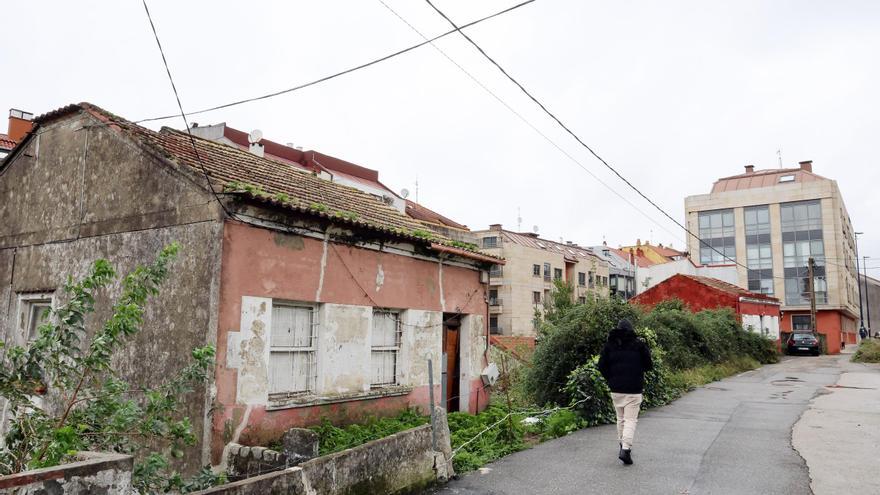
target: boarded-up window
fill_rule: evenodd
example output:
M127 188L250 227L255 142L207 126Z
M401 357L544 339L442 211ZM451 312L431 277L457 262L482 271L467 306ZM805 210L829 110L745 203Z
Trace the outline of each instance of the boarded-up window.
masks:
M398 357L400 346L401 331L400 316L399 312L384 310L375 310L373 314L373 320L371 342L371 387L383 387L397 384L398 376Z
M314 391L316 378L316 359L315 312L314 307L273 304L270 343L270 355L269 372L270 394L300 394Z

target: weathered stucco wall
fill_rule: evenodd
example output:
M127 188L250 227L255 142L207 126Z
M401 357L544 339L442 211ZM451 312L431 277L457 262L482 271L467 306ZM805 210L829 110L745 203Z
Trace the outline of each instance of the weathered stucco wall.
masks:
M217 403L222 406L214 417L212 453L214 463L221 462L224 445L233 441L248 445L265 444L280 437L288 428L316 424L324 417L337 422L356 422L369 415L393 414L405 407L427 407L429 397L427 359L433 358L435 391L439 397L443 312L461 312L466 315L468 336L462 351L464 395L471 394L473 381L478 380L485 347L485 295L477 270L399 254L344 245L230 222L225 226L220 319L218 334ZM269 399L268 370L272 305L281 302L311 304L316 308L317 378L313 393L287 400ZM377 389L370 389L370 359L373 307L400 310L401 332L396 385ZM476 399L465 410L477 408Z
M182 249L160 294L149 301L143 329L114 359L122 375L137 384L155 386L189 363L192 348L214 342L219 291L219 270L222 229L213 197L193 182L192 176L180 173L96 121L76 115L41 128L0 172L0 334L5 342L23 342L26 338L20 324L18 295L36 292L51 293L57 306L64 298L62 287L68 277L81 278L97 258L107 258L122 276L139 264L150 263L164 246L177 240ZM190 416L199 440L203 437L210 398L203 389L186 398L180 414ZM119 281L97 295L96 313L87 322L93 329L110 315L110 307L120 290ZM204 465L203 441L187 450L180 467L190 472Z
M8 476L0 477L0 495L38 495L61 494L75 495L98 494L127 494L132 492L131 482L133 463L133 457L110 453L82 452L77 454L77 462L24 472Z

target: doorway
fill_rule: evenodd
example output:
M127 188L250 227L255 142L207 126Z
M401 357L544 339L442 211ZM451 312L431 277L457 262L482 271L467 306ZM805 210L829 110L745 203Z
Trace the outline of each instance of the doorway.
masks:
M446 355L446 363L447 375L445 395L446 399L445 408L450 412L459 410L459 392L460 388L459 375L460 332L461 324L460 315L453 313L443 313L443 319L444 323L443 330L443 351Z

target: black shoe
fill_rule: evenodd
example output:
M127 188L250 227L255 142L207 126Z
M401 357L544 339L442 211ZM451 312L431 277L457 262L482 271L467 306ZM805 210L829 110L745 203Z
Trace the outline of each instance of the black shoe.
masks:
M619 454L619 458L625 465L629 465L633 464L633 461L631 457L631 449L625 449L621 448Z

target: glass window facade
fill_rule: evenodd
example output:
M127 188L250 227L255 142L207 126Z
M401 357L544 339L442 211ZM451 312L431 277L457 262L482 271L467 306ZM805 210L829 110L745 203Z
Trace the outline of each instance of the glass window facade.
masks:
M699 212L700 262L705 265L733 263L736 259L734 214L732 209Z
M773 295L774 291L773 266L770 233L769 209L767 205L744 208L744 220L748 273L748 289L754 292Z
M785 301L787 305L808 305L810 301L808 289L808 258L813 257L815 261L814 278L814 287L816 294L816 301L820 304L827 303L827 289L825 273L824 244L823 237L821 205L820 200L781 204L781 219L785 284Z

